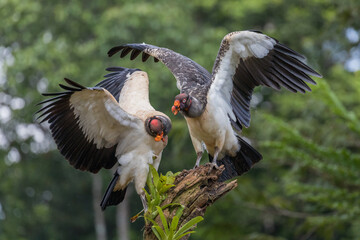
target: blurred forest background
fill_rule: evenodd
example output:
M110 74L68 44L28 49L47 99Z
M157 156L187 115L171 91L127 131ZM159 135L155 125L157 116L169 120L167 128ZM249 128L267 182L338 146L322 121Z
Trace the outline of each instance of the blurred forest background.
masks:
M238 180L239 187L210 208L191 239L266 239L270 240L291 239L360 239L360 32L360 0L330 0L205 0L179 1L157 0L142 1L28 0L0 0L0 240L81 239L142 239L142 219L130 225L128 219L142 208L137 194L128 191L129 199L118 207L109 207L103 215L100 211L99 200L112 176L111 171L103 170L97 176L74 169L57 151L46 124L38 125L33 114L40 108L35 104L44 99L39 93L57 91L65 76L87 86L92 86L104 78L106 67L115 66L139 68L149 73L152 105L170 116L173 97L178 93L173 76L162 64L107 57L107 52L111 47L125 43L142 42L169 48L193 59L211 71L222 37L231 31L257 29L279 40L307 57L308 64L324 75L324 79L315 79L318 83L309 94L293 94L285 90L277 92L264 88L256 90L253 102L251 127L244 130L244 135L263 154L264 159ZM192 168L196 158L183 117L172 117L173 127L160 167L162 173Z

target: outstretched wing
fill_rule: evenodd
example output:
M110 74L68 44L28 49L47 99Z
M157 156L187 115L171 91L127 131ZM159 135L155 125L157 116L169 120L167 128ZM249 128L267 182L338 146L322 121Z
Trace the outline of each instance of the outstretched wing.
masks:
M209 92L209 96L208 100L214 102L219 101L219 95L227 104L231 104L232 112L228 112L229 116L239 126L243 125L249 128L250 122L250 102L253 90L256 86L263 85L278 90L283 87L293 92L300 92L304 93L311 90L307 83L316 84L309 76L323 77L303 62L306 58L272 38L259 32L249 31L240 31L227 34L222 41L216 60L213 67L212 78L212 83Z
M58 93L44 93L43 96L55 96L52 98L44 101L38 104L49 103L36 113L42 113L38 118L43 118L41 122L49 121L51 132L60 152L75 168L96 173L102 168L111 168L117 161L115 154L117 144L121 141L131 140L126 138L130 131L136 131L142 127L144 123L135 116L129 114L121 108L113 96L106 90L100 87L88 88L82 86L68 79L64 79L70 86L59 84L66 91Z
M179 90L183 93L191 94L194 92L207 90L207 89L211 82L211 76L209 72L204 68L200 65L194 61L184 56L169 49L146 44L125 44L120 46L114 47L109 50L108 54L110 57L119 52L121 52L119 57L123 58L131 52L130 59L132 60L136 58L142 52L142 61L145 62L150 56L154 57L154 61L156 62L160 61L167 66L177 80L177 86Z
M142 71L139 69L134 69L119 67L111 67L109 68L105 69L111 73L109 73L104 76L106 78L105 79L97 84L96 83L96 87L101 87L105 89L111 93L118 102L119 102L120 93L122 90L126 82L133 73L137 71Z

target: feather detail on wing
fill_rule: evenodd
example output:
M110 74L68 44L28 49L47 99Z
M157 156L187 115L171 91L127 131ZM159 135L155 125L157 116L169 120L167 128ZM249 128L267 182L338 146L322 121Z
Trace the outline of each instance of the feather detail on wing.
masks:
M102 167L106 168L110 168L115 164L117 160L115 156L116 145L127 136L129 132L135 129L142 129L144 123L138 118L124 111L112 95L106 90L100 87L90 88L86 88L68 79L64 79L70 86L61 85L59 86L67 91L56 93L44 93L43 96L56 96L52 98L44 101L38 104L49 103L36 113L42 113L38 118L43 118L41 122L49 121L50 126L50 130L59 150L65 157L75 168L92 172L98 172Z
M101 87L105 89L111 93L117 101L119 101L120 93L124 87L125 83L132 74L137 71L142 71L139 69L132 69L120 67L111 67L106 69L106 70L110 72L104 76L105 78L104 80L97 84L96 83L96 87Z
M119 46L115 47L109 50L108 54L110 57L119 52L120 52L120 57L123 58L131 52L130 59L133 60L142 52L142 61L145 62L150 56L154 57L155 62L160 61L167 66L177 80L177 86L180 91L188 94L192 95L197 92L207 92L211 80L211 76L209 72L204 68L194 61L184 56L169 49L146 44L126 44Z
M147 73L138 69L131 69L119 67L112 67L106 69L111 72L104 76L107 78L95 86L102 87L109 91L115 98L118 101L121 108L130 114L135 115L144 121L146 119L145 115L152 114L155 110L150 103L149 96L149 81Z
M300 54L280 43L276 40L259 32L248 31L232 32L225 36L221 44L218 55L214 64L212 75L212 83L209 92L208 101L217 102L227 103L227 106L222 106L227 110L232 122L249 127L250 123L250 103L253 90L256 86L263 85L278 90L283 87L293 92L300 92L304 93L311 90L307 83L317 84L310 76L323 77L303 62L305 58ZM228 111L232 108L231 112Z

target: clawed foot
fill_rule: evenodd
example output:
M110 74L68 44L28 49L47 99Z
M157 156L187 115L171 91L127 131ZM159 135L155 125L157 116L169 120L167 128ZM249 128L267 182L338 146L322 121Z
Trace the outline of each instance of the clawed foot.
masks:
M134 216L133 217L132 216L130 220L132 223L135 222L142 213L146 214L146 213L148 209L145 193L146 192L142 192L140 195L140 198L143 206L143 210L142 210Z
M145 209L142 210L134 216L130 218L131 223L134 223L143 212L145 213L144 210Z
M210 171L217 170L220 168L217 164L216 162L210 162L209 165L210 163L210 167L208 173L209 174L212 172Z
M140 194L140 198L143 206L143 210L145 214L146 213L148 209L146 197L144 192Z
M218 169L219 169L219 167L216 162L212 162L209 164L211 164L213 168Z

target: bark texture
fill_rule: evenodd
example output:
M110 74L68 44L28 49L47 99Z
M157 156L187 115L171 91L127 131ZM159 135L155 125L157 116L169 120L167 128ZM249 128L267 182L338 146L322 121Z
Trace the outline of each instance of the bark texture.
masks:
M224 169L224 165L217 169L208 163L195 169L189 170L183 170L176 178L174 184L176 185L168 191L167 197L161 205L163 206L170 203L178 203L185 206L182 217L180 219L178 226L181 226L196 216L204 216L206 209L221 197L233 189L237 186L237 179L229 182L218 182L217 180ZM149 240L156 240L157 238L152 232L151 228L152 224L146 224L144 232L144 239ZM165 218L170 222L175 214L178 207L164 209ZM162 225L159 216L154 219L161 227ZM187 235L181 239L188 239L190 235Z

